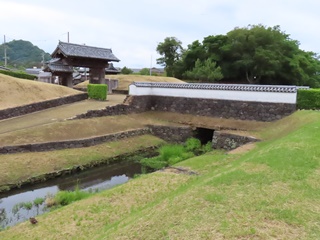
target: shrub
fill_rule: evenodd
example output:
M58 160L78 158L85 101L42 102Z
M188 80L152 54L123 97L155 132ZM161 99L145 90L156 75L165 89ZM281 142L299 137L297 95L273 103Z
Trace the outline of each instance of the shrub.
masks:
M89 98L101 100L106 100L107 96L107 88L108 88L106 84L88 84L88 85L87 89Z
M320 109L320 89L308 89L310 90L303 89L299 89L297 93L297 105L299 109Z
M176 144L172 145L166 145L162 146L159 150L159 156L151 158L143 158L140 162L143 168L147 172L151 169L156 170L172 165L192 157L196 154L201 154L212 150L211 143L209 142L205 145L201 147L201 140L194 138L189 138L184 145L180 145Z
M37 77L33 75L22 72L16 72L12 71L0 70L0 73L3 74L18 78L32 80L36 79Z
M159 156L157 157L149 158L145 158L140 161L141 165L146 168L146 172L148 172L149 169L156 170L162 169L163 168L169 165L167 161L163 161Z
M208 143L206 144L201 147L201 151L202 153L206 153L212 151L212 142L208 141L210 142L206 142Z
M189 151L195 152L200 150L201 148L201 141L199 139L195 138L190 138L186 140L185 147L188 152Z
M181 145L176 144L172 145L166 145L160 148L159 152L160 156L160 158L164 161L168 162L170 158L173 158L181 156L185 151L184 147Z

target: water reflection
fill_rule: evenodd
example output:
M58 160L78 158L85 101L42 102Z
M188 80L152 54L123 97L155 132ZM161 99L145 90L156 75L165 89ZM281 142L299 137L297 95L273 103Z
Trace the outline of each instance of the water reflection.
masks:
M101 166L93 169L90 169L80 173L47 181L47 182L39 184L26 188L14 190L7 193L0 194L0 229L17 224L30 218L44 213L49 211L45 202L37 205L35 200L41 198L45 199L49 196L53 196L60 190L74 190L77 185L81 190L92 191L99 191L111 188L117 185L125 183L136 174L141 173L141 166L136 163L131 163L127 162L114 165ZM30 203L24 205L20 203ZM29 207L32 202L32 208Z

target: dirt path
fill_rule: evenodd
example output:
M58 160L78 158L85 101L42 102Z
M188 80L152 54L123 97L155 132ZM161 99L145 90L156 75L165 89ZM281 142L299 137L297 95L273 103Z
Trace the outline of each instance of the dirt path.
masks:
M107 106L111 106L116 105L123 102L126 96L127 95L118 95L108 95L108 100L106 101L86 100L70 104L68 104L25 115L13 118L0 121L0 134L11 132L18 130L25 129L36 126L44 125L50 123L61 121L79 114L87 112L89 110L93 110L105 108Z

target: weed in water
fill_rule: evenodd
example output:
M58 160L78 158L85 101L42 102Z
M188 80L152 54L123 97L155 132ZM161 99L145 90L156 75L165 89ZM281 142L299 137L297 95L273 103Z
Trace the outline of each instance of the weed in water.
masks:
M33 204L32 202L25 202L23 205L24 208L28 210L30 210L32 208Z
M12 209L12 212L14 215L17 214L20 209L20 205L19 204L15 204Z
M45 199L43 198L36 198L33 202L33 203L35 206L39 206L44 203Z
M56 194L54 199L57 203L58 204L64 206L76 201L89 197L92 194L88 192L82 191L78 189L74 190L76 191L61 191Z

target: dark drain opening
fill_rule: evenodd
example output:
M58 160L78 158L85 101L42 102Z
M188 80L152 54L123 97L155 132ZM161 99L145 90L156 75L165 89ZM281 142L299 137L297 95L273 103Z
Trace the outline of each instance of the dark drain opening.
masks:
M195 137L201 141L201 144L205 144L209 142L212 142L212 138L213 138L214 131L213 129L201 128L196 128L196 132Z

